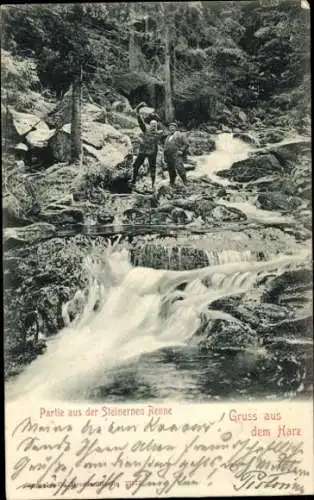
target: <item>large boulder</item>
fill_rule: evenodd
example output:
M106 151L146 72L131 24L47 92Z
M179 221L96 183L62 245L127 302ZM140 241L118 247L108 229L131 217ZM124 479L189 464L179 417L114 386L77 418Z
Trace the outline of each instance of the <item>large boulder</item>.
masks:
M40 121L36 126L36 128L28 133L25 138L30 147L35 148L46 148L50 139L54 134L55 130L51 130L44 121Z
M310 268L305 268L290 271L286 271L278 276L267 284L262 297L265 302L286 306L294 310L300 310L307 309L312 300L312 284L313 280L312 271Z
M303 201L301 198L294 196L289 196L283 192L279 191L275 192L264 192L259 194L257 198L258 206L263 209L268 210L279 210L291 213L289 212L293 211L302 205Z
M131 153L133 149L130 138L109 124L101 124L97 122L86 122L82 126L82 132L83 148L87 154L95 158L108 168L114 168L118 163L122 162L127 155ZM66 161L70 161L71 157L71 125L67 124L51 138L49 142L53 157L57 162Z
M25 136L27 133L36 128L36 126L43 122L42 120L35 115L31 113L25 113L19 112L12 108L13 107L8 106L8 117L12 120L12 124L16 132L20 136Z
M302 141L294 142L281 145L276 147L272 147L268 149L268 152L276 157L287 172L290 172L301 155L306 155L310 156L311 152L311 144L309 140L304 140Z
M231 179L238 182L247 182L259 179L259 178L274 174L282 171L282 166L280 162L274 154L267 153L249 157L249 158L234 163L230 169L217 172L217 175Z

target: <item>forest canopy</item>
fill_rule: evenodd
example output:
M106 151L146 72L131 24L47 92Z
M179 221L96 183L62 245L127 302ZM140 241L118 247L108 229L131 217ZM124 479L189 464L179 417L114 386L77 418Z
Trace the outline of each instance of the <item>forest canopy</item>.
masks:
M18 91L46 91L60 99L68 89L81 68L83 80L93 98L99 99L107 86L113 86L135 105L144 97L163 114L167 105L165 101L168 91L177 118L183 121L200 123L225 117L226 109L232 112L234 107L240 107L250 114L266 107L280 111L289 108L298 108L300 117L309 111L310 27L309 10L301 9L298 1L257 1L137 3L15 5L2 7L2 47L5 52L4 84L9 105L16 100ZM16 77L16 89L12 84L12 70Z

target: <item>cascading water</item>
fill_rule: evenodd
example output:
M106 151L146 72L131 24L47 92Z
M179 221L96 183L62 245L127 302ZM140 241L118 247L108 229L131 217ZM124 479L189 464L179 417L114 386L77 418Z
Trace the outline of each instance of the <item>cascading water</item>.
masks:
M244 196L244 199L238 200L241 195L237 190L233 191L230 184L237 184L237 182L232 183L228 180L216 175L217 172L228 169L236 162L247 159L252 153L256 152L260 149L242 141L241 139L233 137L232 133L222 133L217 136L216 143L216 150L209 155L206 155L198 159L198 165L195 171L190 173L190 177L201 177L205 176L215 183L225 186L229 186L230 193L234 193L233 200L228 200L224 198L217 200L218 203L230 208L236 208L245 214L249 220L263 224L294 224L296 220L291 216L283 215L278 211L270 211L261 209L256 207L254 199L250 196ZM305 138L301 137L296 137L292 139L288 138L276 144L277 146L294 143Z
M230 168L233 163L237 161L244 160L249 157L250 154L257 149L232 135L231 133L223 133L218 135L215 143L217 148L209 155L204 156L199 159L197 169L189 174L190 177L198 177L207 176L214 182L224 185L230 184L229 180L216 176L215 173L221 170Z
M290 216L285 216L281 215L279 211L270 211L262 209L257 208L251 201L243 201L239 202L235 201L230 202L226 200L217 200L217 203L225 205L227 207L235 208L239 210L245 214L248 218L256 222L270 224L294 224L294 219Z
M146 244L136 249L133 254L133 261L135 265L140 266L167 269L190 269L196 267L203 267L207 265L216 265L231 262L239 262L252 260L256 260L258 254L247 250L242 252L233 250L225 250L219 251L205 248L201 249L186 245L185 246L177 245L174 248L173 246L158 244Z
M162 348L183 346L189 342L200 325L202 311L207 310L209 305L215 300L252 289L258 276L272 272L278 274L288 266L301 264L308 255L307 252L294 256L282 256L269 262L243 261L230 262L188 271L172 271L135 267L130 264L128 250L124 248L108 248L103 255L89 255L85 261L85 268L88 274L89 283L87 292L80 295L84 307L78 318L48 342L47 352L35 361L14 381L7 384L8 398L17 398L21 396L29 398L87 400L95 387L101 387L111 369L122 366L125 362L139 358L142 354L155 352ZM212 316L216 318L220 313L215 311ZM206 277L206 286L202 283ZM222 318L227 315L221 312Z

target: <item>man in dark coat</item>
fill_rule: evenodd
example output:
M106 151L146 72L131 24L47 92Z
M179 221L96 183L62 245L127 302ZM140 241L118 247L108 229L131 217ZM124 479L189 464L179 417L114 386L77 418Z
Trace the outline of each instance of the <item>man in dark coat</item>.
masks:
M133 172L132 185L135 185L137 178L139 169L147 157L148 161L153 190L155 185L156 173L156 164L158 148L158 145L162 137L165 133L164 130L158 130L158 123L156 119L152 119L147 126L140 113L141 107L145 106L145 103L140 103L136 109L138 122L142 132L140 139L140 143L138 155L133 165ZM155 114L154 117L159 118Z

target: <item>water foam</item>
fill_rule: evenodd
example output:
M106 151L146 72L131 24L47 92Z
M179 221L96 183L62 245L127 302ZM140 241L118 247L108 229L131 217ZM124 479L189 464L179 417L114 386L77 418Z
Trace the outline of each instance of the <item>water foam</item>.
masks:
M200 325L201 314L214 300L251 289L255 285L257 276L270 272L279 273L288 266L301 264L307 256L307 252L294 256L281 256L269 262L258 262L249 260L226 262L226 254L223 263L189 271L169 271L131 266L127 248L107 248L102 255L89 255L84 262L89 281L87 292L80 295L84 302L82 311L78 318L49 341L47 352L36 360L12 383L8 384L8 398L61 399L86 400L91 389L101 385L110 369L140 355L170 346L181 346L189 342ZM206 277L206 287L203 281ZM232 259L232 252L228 257Z

